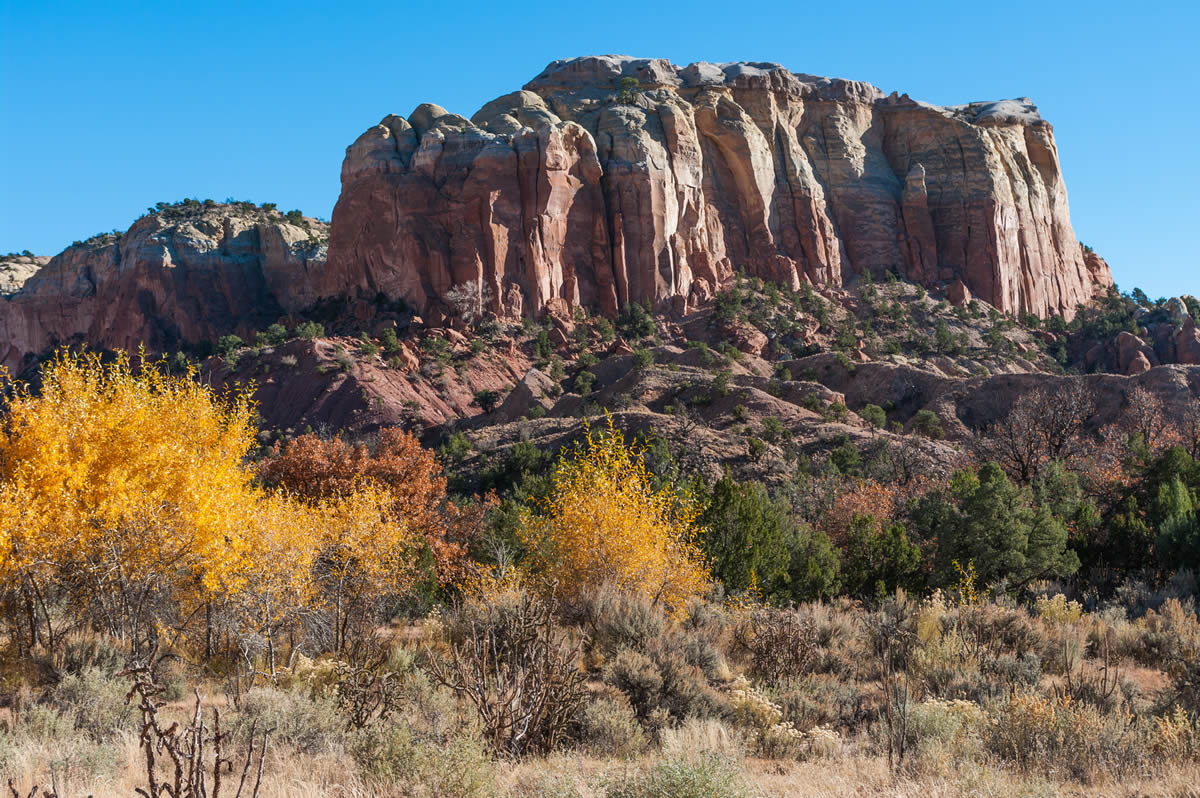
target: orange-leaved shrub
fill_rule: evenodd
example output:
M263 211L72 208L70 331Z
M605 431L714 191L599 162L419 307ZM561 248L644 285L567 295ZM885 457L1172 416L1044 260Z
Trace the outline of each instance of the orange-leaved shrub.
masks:
M433 452L422 447L413 434L396 428L382 430L373 451L363 444L354 445L336 437L325 439L313 434L300 435L282 448L277 443L271 455L259 465L259 475L266 484L281 488L314 504L347 495L368 484L388 493L386 512L392 522L401 523L424 541L432 554L438 580L445 583L462 577L469 540L479 534L484 514L491 505L489 500L461 507L448 500L446 492L447 481Z

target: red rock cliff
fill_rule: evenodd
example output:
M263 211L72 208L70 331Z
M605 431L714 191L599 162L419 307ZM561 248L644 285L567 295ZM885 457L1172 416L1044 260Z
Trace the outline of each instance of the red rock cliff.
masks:
M774 63L694 64L681 68L662 60L601 56L557 61L519 91L490 102L470 119L424 104L406 118L390 115L349 146L342 170L342 193L334 212L328 266L311 290L319 295L400 296L434 317L469 299L502 316L583 305L611 313L627 301L650 299L661 307L705 297L739 269L786 284L842 285L864 271L895 271L930 286L961 279L973 294L1006 311L1068 315L1112 279L1102 261L1086 260L1074 235L1052 130L1027 99L940 108L882 92L867 83L795 74Z
M143 343L152 351L161 351L235 332L248 336L277 320L282 315L310 305L314 298L305 291L325 262L326 225L310 218L290 224L281 214L237 206L195 203L191 206L175 206L139 219L122 236L102 235L71 246L31 273L10 281L8 294L0 297L0 365L20 371L28 355L41 353L54 345L84 341L95 347L135 349Z

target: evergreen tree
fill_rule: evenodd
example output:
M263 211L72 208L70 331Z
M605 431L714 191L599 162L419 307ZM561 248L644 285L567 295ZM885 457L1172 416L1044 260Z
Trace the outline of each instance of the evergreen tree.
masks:
M845 589L850 594L861 598L880 597L895 593L897 587L912 589L917 587L921 562L921 549L909 541L904 525L897 523L882 527L872 516L856 515L852 523L847 547L843 577Z
M1159 524L1155 550L1161 563L1172 568L1200 569L1200 519L1196 514L1194 496L1178 476L1169 483L1161 485L1155 503L1155 509L1162 520Z
M988 462L977 472L961 471L952 476L948 496L931 495L923 501L914 515L924 537L938 542L936 580L948 585L958 577L953 562L973 562L983 585L1005 581L1014 586L1024 584L1033 579L1069 575L1079 568L1079 558L1067 546L1067 528L1047 507L1035 505L1030 490L1013 484L998 464Z
M714 484L705 510L699 521L707 531L702 540L702 548L711 561L713 575L721 581L728 592L741 592L756 583L767 597L777 597L787 591L788 573L791 558L788 543L791 522L786 508L772 500L764 486L756 482L737 482L728 471Z
M836 595L841 588L840 575L840 556L837 548L824 532L803 527L796 531L792 546L788 574L791 599L798 602L826 599Z

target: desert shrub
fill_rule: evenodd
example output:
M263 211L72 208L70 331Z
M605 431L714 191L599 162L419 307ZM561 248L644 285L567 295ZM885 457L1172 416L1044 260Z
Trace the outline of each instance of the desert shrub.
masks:
M729 394L732 377L732 372L728 369L721 369L714 377L710 384L710 394L715 397L722 398Z
M912 428L919 434L932 439L939 439L943 437L944 433L941 424L941 420L935 412L927 409L922 409L917 412L912 421Z
M305 321L297 325L295 329L296 335L306 340L312 340L317 338L325 336L325 326L317 322L309 321Z
M500 395L496 390L488 389L483 389L475 392L472 405L479 407L485 414L491 413L497 405L500 399Z
M1174 598L1164 604L1161 614L1173 635L1173 642L1167 647L1166 670L1172 681L1172 689L1175 699L1195 718L1200 716L1200 621L1191 605L1186 607Z
M785 680L772 688L770 695L781 710L783 719L802 731L817 727L834 728L851 731L863 728L877 717L878 709L873 691L865 685L858 685L827 674L811 674L802 678Z
M777 683L785 679L803 675L815 658L817 645L816 625L812 618L795 610L763 608L744 614L736 628L734 639L749 652L752 672L768 683Z
M1181 707L1176 706L1169 714L1151 719L1146 741L1146 745L1151 755L1161 762L1177 762L1200 758L1200 722L1193 718Z
M427 668L431 677L474 706L485 740L496 750L518 755L527 751L552 751L564 737L567 726L586 700L585 675L577 666L581 646L569 642L567 635L556 628L554 621L555 605L526 592L489 597L464 607L451 634L448 657L429 656Z
M131 730L135 711L126 701L127 685L120 680L95 668L88 668L78 673L68 673L49 694L49 701L67 717L73 720L74 729L81 731L100 742L112 739L125 730Z
M822 726L813 726L806 730L799 729L794 722L785 718L783 707L775 703L764 693L752 687L743 675L731 685L730 700L734 722L753 736L752 741L759 755L772 759L794 759L830 755L836 750L840 738L832 729Z
M1064 595L1060 593L1050 597L1040 596L1035 602L1035 609L1038 616L1052 622L1070 624L1078 622L1082 615L1082 607L1077 601L1068 601Z
M1003 761L1026 771L1040 771L1048 775L1066 776L1089 782L1104 774L1116 776L1134 772L1145 764L1146 749L1126 718L1118 714L1107 714L1092 706L1074 702L1066 698L1048 698L1027 692L1014 694L998 709L985 740L985 747Z
M909 749L912 754L912 763L918 771L945 773L964 761L977 759L983 753L983 735L987 732L989 720L985 711L973 701L929 699L912 707L908 721Z
M226 357L233 354L245 345L243 341L238 335L224 335L217 339L214 349L215 354L220 357Z
M635 370L644 370L654 363L654 353L648 349L643 347L639 347L634 350L632 360L632 368Z
M847 406L840 402L834 401L824 408L821 415L828 421L841 423L847 420L849 412Z
M595 374L590 371L584 370L575 375L574 382L574 388L575 392L581 395L586 395L592 392L595 386L596 380Z
M632 707L639 718L646 719L652 711L660 707L660 697L663 687L663 678L655 663L648 655L628 648L623 648L605 665L603 676L605 682L621 691L629 700Z
M665 795L674 798L741 798L751 795L739 766L729 759L709 755L696 757L674 757L661 760L643 769L609 776L603 786L605 798L660 798Z
M669 650L656 646L646 653L626 648L619 651L604 666L602 676L605 683L625 693L635 713L642 722L658 726L655 716L662 717L664 713L677 721L689 717L711 717L721 714L724 708L722 699L711 687L703 672L699 667L688 662L680 649Z
M570 609L571 615L588 632L590 648L606 658L623 648L644 651L665 636L668 628L668 621L665 611L646 597L627 593L606 583L586 592Z
M455 734L444 740L422 738L406 726L377 723L365 727L354 735L349 744L349 749L354 759L365 772L382 782L403 787L405 795L414 798L487 798L497 794L495 765L482 740L468 734Z
M13 729L0 731L0 771L11 786L13 778L20 784L23 771L32 776L37 784L42 784L41 778L51 775L57 795L82 794L85 785L96 785L111 781L118 772L123 760L123 750L119 743L100 743L82 733L69 732L69 719L63 726L49 734L30 734L30 730L19 726Z
M241 709L237 717L237 728L242 731L248 730L253 722L258 729L273 729L272 740L287 744L305 754L330 753L341 753L345 740L346 722L333 700L301 690L283 690L268 688L253 688L242 697Z
M584 708L579 721L579 736L582 743L592 754L622 758L638 755L646 746L647 740L627 697L621 693L616 695L603 695L592 701Z
M884 428L887 422L886 412L879 405L873 404L868 404L858 411L858 415L871 426L876 429Z
M55 665L60 674L80 674L87 670L94 670L106 675L113 675L124 666L127 654L120 646L108 638L87 636L80 638L68 638L57 653Z

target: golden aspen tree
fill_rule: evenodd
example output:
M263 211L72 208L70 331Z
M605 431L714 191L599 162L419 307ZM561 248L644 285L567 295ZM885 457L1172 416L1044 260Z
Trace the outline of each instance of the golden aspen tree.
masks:
M544 584L556 586L557 593L568 600L599 584L610 583L620 590L641 594L675 609L692 597L702 594L709 585L710 577L695 539L700 531L696 525L697 509L689 496L680 496L666 488L655 489L639 450L627 445L623 435L610 421L601 433L589 428L586 438L576 446L573 456L561 458L552 475L553 487L539 517L527 516L520 533L529 550L526 567Z

